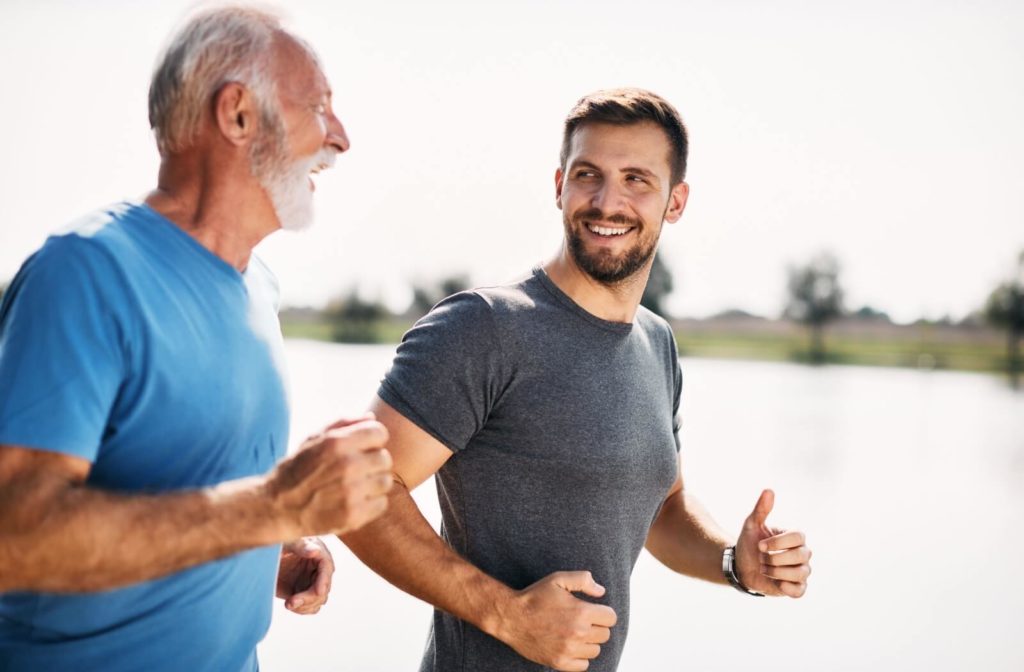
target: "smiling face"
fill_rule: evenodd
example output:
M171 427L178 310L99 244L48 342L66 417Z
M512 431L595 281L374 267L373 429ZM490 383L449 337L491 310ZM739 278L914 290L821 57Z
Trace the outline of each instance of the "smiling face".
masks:
M564 169L556 172L557 205L563 212L567 248L575 265L592 278L606 285L615 285L633 276L649 264L656 250L663 221L676 222L682 214L688 191L686 183L671 184L670 141L664 130L652 121L626 125L594 123L581 124L573 133Z
M305 228L313 221L312 194L315 187L310 175L333 165L336 155L348 149L349 143L345 130L331 109L331 92L325 77L310 53L291 38L281 37L276 45L271 75L275 83L277 104L264 105L261 121L265 129L252 147L251 156L253 171L270 198L281 228L296 230Z

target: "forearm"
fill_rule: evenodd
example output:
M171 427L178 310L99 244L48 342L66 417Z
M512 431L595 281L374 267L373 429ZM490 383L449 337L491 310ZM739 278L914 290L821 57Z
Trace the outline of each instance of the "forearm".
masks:
M723 550L734 543L717 524L696 497L682 489L676 492L666 500L648 535L646 547L659 561L674 571L697 578L717 583L726 583L721 570Z
M515 593L512 589L481 571L450 548L438 535L423 516L406 488L400 482L390 491L388 511L375 521L356 531L339 537L359 559L381 576L400 589L473 625L502 640L502 609Z
M281 541L293 534L274 511L258 477L225 483L208 489L159 495L124 495L52 479L31 480L20 483L5 483L0 501L0 592L19 590L78 592L109 589L161 576L251 548Z

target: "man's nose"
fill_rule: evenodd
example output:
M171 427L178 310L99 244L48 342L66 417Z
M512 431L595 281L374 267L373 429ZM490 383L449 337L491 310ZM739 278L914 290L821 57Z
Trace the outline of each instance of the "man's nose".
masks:
M605 214L621 212L625 211L625 202L624 195L617 185L610 181L606 181L593 193L590 205Z
M350 142L344 127L338 118L332 112L328 120L327 133L325 144L331 147L341 154L350 148Z

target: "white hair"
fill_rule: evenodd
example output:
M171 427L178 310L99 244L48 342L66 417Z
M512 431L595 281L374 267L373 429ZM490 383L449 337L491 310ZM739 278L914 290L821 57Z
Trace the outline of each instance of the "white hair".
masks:
M257 100L260 110L260 122L273 127L280 124L274 80L270 75L270 59L275 34L285 32L278 16L253 8L232 6L206 10L189 19L172 37L155 68L149 92L149 119L161 154L183 151L195 141L204 113L216 93L228 82L237 82L247 87ZM295 40L309 51L309 46L300 40Z

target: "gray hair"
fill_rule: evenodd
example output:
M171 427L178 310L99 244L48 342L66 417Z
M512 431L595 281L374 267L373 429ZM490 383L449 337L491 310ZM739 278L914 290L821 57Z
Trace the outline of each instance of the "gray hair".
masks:
M276 87L269 72L270 58L275 33L284 32L278 17L264 11L243 7L224 7L204 11L190 18L173 37L156 65L149 92L149 119L161 155L186 149L194 142L205 110L216 93L227 83L237 82L247 87L254 95L260 107L261 123L277 121Z

